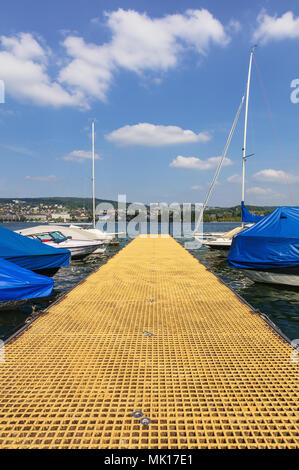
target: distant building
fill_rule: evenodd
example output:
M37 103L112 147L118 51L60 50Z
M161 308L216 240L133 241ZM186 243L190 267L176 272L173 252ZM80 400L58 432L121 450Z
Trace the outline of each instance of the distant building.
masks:
M52 213L51 216L51 218L55 220L60 219L64 219L62 220L66 221L71 219L71 217L70 213Z
M47 215L39 214L28 214L30 215L25 215L25 219L28 220L32 220L36 221L34 220L43 221L47 221Z
M0 216L0 220L5 221L15 221L20 220L20 217L19 216L15 214L11 214L7 213L8 214L1 214Z

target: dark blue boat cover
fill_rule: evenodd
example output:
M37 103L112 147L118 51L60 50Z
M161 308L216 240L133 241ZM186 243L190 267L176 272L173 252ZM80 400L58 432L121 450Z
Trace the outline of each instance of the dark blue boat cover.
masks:
M18 234L4 227L0 226L0 258L3 258L27 269L36 270L60 267L70 265L70 250L55 248L47 245L38 240L29 239L28 237Z
M3 259L0 259L0 302L4 302L28 299L32 298L49 296L52 293L54 282L52 278L39 275L29 270L20 267Z
M258 269L299 266L299 207L279 207L254 225L238 234L233 238L227 261L228 265L231 267L251 269Z
M252 214L245 206L244 202L242 200L241 204L241 208L242 222L251 223L255 223L260 221L264 216L260 216Z

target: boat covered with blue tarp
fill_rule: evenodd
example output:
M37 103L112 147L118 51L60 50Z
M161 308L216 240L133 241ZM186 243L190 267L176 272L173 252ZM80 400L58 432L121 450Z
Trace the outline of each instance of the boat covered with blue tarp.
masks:
M254 214L252 214L246 207L244 201L242 201L241 204L241 214L242 222L247 223L256 223L263 219L265 217Z
M235 236L232 242L227 261L230 267L253 270L274 271L287 272L299 268L299 207L279 207L267 216L263 217L259 222Z
M67 249L55 248L44 244L38 240L33 240L21 235L1 226L0 227L0 258L5 259L26 269L39 272L51 272L53 273L63 266L68 266L70 263L71 252Z
M53 279L35 273L3 259L0 259L0 303L12 302L27 299L45 297L51 295L53 289L54 283Z

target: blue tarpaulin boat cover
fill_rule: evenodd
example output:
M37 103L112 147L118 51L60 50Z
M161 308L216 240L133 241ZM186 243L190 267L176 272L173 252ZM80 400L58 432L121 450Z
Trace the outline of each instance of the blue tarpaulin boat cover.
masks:
M233 238L227 261L229 266L239 268L252 269L259 270L257 269L288 267L299 266L299 207L279 207L267 216L251 227L241 232Z
M54 283L53 279L36 274L29 270L20 267L3 259L0 259L0 302L4 302L28 299L32 298L49 296L52 292Z
M33 270L37 270L61 267L62 266L66 266L70 264L70 250L55 248L44 244L38 240L29 239L28 237L18 234L10 230L0 226L0 257L27 269Z
M241 208L242 222L251 223L255 223L260 221L265 216L259 216L251 213L245 206L244 202L242 200L241 204Z

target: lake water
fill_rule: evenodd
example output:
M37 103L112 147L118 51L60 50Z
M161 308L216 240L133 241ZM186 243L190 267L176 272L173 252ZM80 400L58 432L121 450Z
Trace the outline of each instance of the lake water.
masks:
M299 338L299 288L277 287L271 285L254 283L245 277L240 270L235 270L227 267L225 252L216 250L210 250L203 247L197 250L191 251L191 253L255 308L268 315L273 322L291 339ZM61 268L54 277L55 285L52 296L44 300L36 301L30 301L16 310L0 311L0 338L4 339L8 337L25 324L26 320L32 312L33 305L36 311L45 309L60 295L71 289L96 269L105 263L130 241L130 239L120 239L120 247L108 247L104 255L93 255L83 261L73 261L69 267ZM204 223L204 232L222 232L227 231L239 225L238 223ZM0 225L15 230L36 225L36 223L8 223Z

